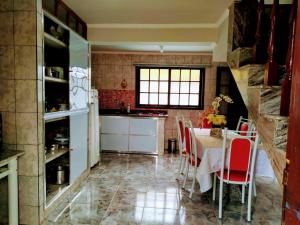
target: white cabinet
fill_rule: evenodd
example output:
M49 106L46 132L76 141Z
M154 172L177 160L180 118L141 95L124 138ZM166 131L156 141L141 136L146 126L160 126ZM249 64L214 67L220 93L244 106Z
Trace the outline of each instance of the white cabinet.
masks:
M129 119L130 123L130 135L141 135L156 136L157 132L157 121L152 119L142 118L131 118Z
M101 126L101 150L106 150L122 152L129 152L152 153L159 153L163 152L163 150L160 143L164 141L164 137L163 133L159 133L160 123L164 123L164 119L156 118L129 117L129 116L100 116Z
M101 134L101 149L103 150L107 150L124 151L128 151L128 135L116 134Z
M106 116L104 117L102 117L101 124L101 133L108 134L128 134L129 132L129 119L125 117Z
M128 151L128 145L129 139L128 141L129 125L129 119L125 117L105 116L101 117L101 150L108 150L119 151L123 152L124 151Z
M129 138L129 151L139 152L152 153L157 153L157 137L155 136L140 136L130 135Z

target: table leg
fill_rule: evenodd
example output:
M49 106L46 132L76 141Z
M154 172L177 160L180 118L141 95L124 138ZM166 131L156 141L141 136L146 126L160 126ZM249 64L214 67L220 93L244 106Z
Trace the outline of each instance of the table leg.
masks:
M226 199L226 203L229 203L231 200L230 196L231 194L231 184L227 184L227 192Z
M9 225L18 225L18 186L17 167L17 161L18 160L14 159L8 164L8 168L10 172L10 173L8 176L8 190L9 194L8 198L9 206Z

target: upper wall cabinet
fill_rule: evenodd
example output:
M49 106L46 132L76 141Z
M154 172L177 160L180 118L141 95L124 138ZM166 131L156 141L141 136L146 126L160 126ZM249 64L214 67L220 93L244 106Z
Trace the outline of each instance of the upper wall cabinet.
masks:
M43 0L43 9L45 10L57 18L66 25L81 36L86 39L87 37L87 27L85 22L72 11L63 1L59 0Z
M69 79L70 85L70 110L76 110L86 108L88 107L89 82L88 70L89 66L89 44L75 33L71 31L70 34L70 42L69 46L70 54L70 81Z

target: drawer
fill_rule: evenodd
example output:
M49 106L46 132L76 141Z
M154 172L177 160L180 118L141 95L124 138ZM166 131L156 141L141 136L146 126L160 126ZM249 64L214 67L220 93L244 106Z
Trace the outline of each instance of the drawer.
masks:
M156 153L157 151L157 141L155 136L130 136L129 139L129 151L143 152L148 153Z
M103 150L107 150L124 151L128 151L128 135L110 134L101 134L101 149Z
M157 120L149 119L130 119L130 134L139 135L147 135L156 136L157 130Z

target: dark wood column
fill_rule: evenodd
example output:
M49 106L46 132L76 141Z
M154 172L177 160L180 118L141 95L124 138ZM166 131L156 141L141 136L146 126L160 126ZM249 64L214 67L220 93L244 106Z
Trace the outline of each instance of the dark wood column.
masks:
M282 85L281 100L280 111L280 115L285 116L289 116L290 96L291 88L292 76L293 56L294 51L295 33L295 27L297 11L297 0L294 0L291 9L289 21L289 27L290 25L289 34L289 39L288 50L286 60L286 76L284 81Z
M300 63L296 63L300 61L300 18L298 13L296 21L295 41L293 58L294 56L294 63L292 67L292 71L293 75L292 77L291 100L290 109L288 137L287 154L287 163L285 173L284 182L285 188L284 188L283 211L283 224L288 225L296 225L300 224ZM298 1L298 10L300 7Z
M274 0L274 2L272 8L270 20L271 20L270 37L268 47L268 60L266 65L265 68L264 85L277 85L278 83L278 72L277 53L277 49L276 36L278 15L279 1L280 0Z

